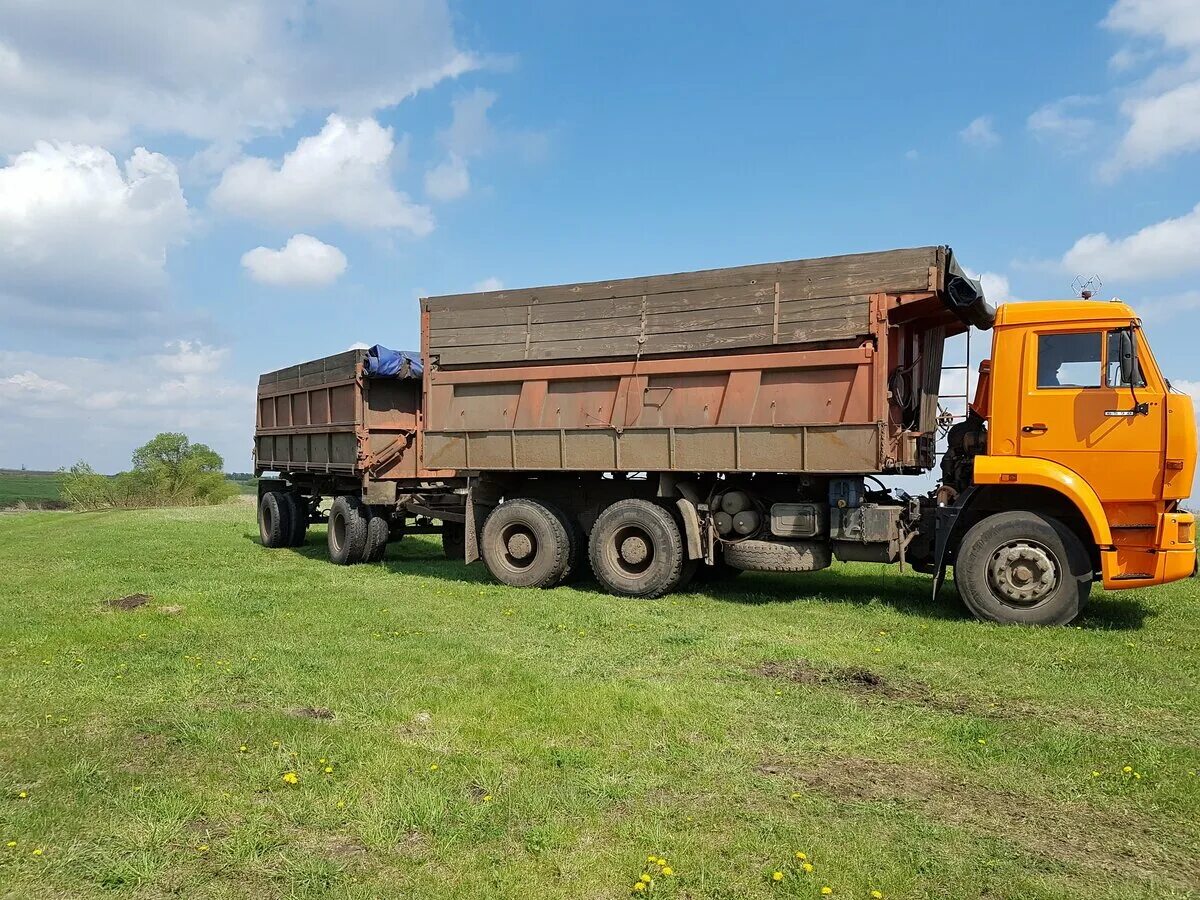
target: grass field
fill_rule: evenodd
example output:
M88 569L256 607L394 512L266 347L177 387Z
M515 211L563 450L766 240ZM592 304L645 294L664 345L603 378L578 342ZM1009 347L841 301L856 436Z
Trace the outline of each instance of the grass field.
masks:
M33 472L5 469L0 469L0 509L14 506L18 503L24 503L32 506L50 501L58 501L61 497L62 474L57 472Z
M35 512L0 516L0 895L7 897L622 898L644 872L654 879L646 897L688 898L853 898L1156 898L1200 895L1200 634L1197 581L1118 595L1098 592L1082 624L1064 629L1004 629L967 620L949 588L931 604L926 579L860 564L802 577L753 576L657 602L633 602L582 588L523 592L491 584L484 570L444 561L437 539L407 538L380 565L340 568L325 562L323 528L299 552L259 547L251 503L214 508L98 513ZM141 592L152 599L124 610L107 601Z

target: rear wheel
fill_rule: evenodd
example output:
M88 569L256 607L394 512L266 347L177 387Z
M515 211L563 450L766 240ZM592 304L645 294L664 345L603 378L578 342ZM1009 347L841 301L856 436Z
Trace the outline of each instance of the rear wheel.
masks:
M442 534L443 552L448 559L461 562L465 559L465 523L443 521Z
M292 533L291 506L287 494L282 491L268 491L262 495L259 505L258 516L260 528L260 538L263 546L271 548L289 547Z
M309 523L309 499L297 493L288 493L286 496L291 523L291 528L288 543L289 547L298 547L306 544L307 531Z
M363 561L368 563L381 561L385 556L390 534L389 514L380 508L368 508L370 515L367 523L366 538L363 555Z
M368 523L368 517L365 507L357 497L345 495L335 498L329 513L327 536L330 561L342 565L356 564L363 561L366 547Z
M601 513L592 529L589 544L589 557L593 571L598 581L612 593L643 598L656 598L677 589L684 572L684 550L680 531L672 515L660 506L648 501L637 499L625 499L612 504Z
M967 531L959 547L954 568L954 580L965 605L978 618L1006 624L1061 625L1074 621L1086 603L1093 575L1087 552L1076 534L1053 517L1025 511L996 513L978 522Z
M563 582L570 569L571 541L565 521L560 513L538 501L527 499L512 499L494 508L485 522L481 537L481 553L487 568L498 581L516 587L551 587Z

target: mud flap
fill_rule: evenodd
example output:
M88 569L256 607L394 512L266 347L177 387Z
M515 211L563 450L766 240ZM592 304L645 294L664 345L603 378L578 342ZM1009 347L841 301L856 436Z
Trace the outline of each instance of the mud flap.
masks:
M954 533L961 513L965 510L977 488L973 484L960 494L952 506L938 507L935 511L935 528L934 573L931 598L936 600L945 579L950 538Z

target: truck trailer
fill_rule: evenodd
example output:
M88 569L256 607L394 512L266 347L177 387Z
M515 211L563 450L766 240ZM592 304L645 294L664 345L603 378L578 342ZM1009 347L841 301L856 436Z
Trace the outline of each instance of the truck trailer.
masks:
M1008 303L994 309L948 247L936 246L606 281L422 298L420 353L354 350L262 375L258 389L255 461L261 537L267 547L297 546L313 522L326 521L330 560L342 564L381 560L389 541L414 532L440 532L447 555L470 564L481 558L495 579L512 586L553 588L587 569L614 594L653 599L704 580L745 571L809 572L843 561L897 563L931 575L935 595L949 567L964 605L977 617L1003 623L1066 624L1080 615L1096 578L1109 590L1155 585L1195 572L1194 517L1179 505L1190 495L1198 445L1192 400L1172 388L1155 363L1135 312L1126 303L1083 300ZM991 349L964 417L951 424L938 408L945 342L971 328L991 332ZM935 471L938 487L918 497L885 486L885 477Z

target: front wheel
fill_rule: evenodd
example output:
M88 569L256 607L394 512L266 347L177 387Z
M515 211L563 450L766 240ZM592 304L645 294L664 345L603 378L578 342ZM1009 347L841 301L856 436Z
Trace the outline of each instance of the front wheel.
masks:
M1077 618L1086 602L1093 574L1088 554L1076 534L1058 520L1046 515L1023 511L1011 511L991 515L978 522L968 530L959 547L954 567L954 580L965 605L976 617L1004 624L1065 625Z
M366 508L357 497L342 495L334 500L329 512L327 537L330 561L342 565L349 565L363 562L367 543L369 517Z

